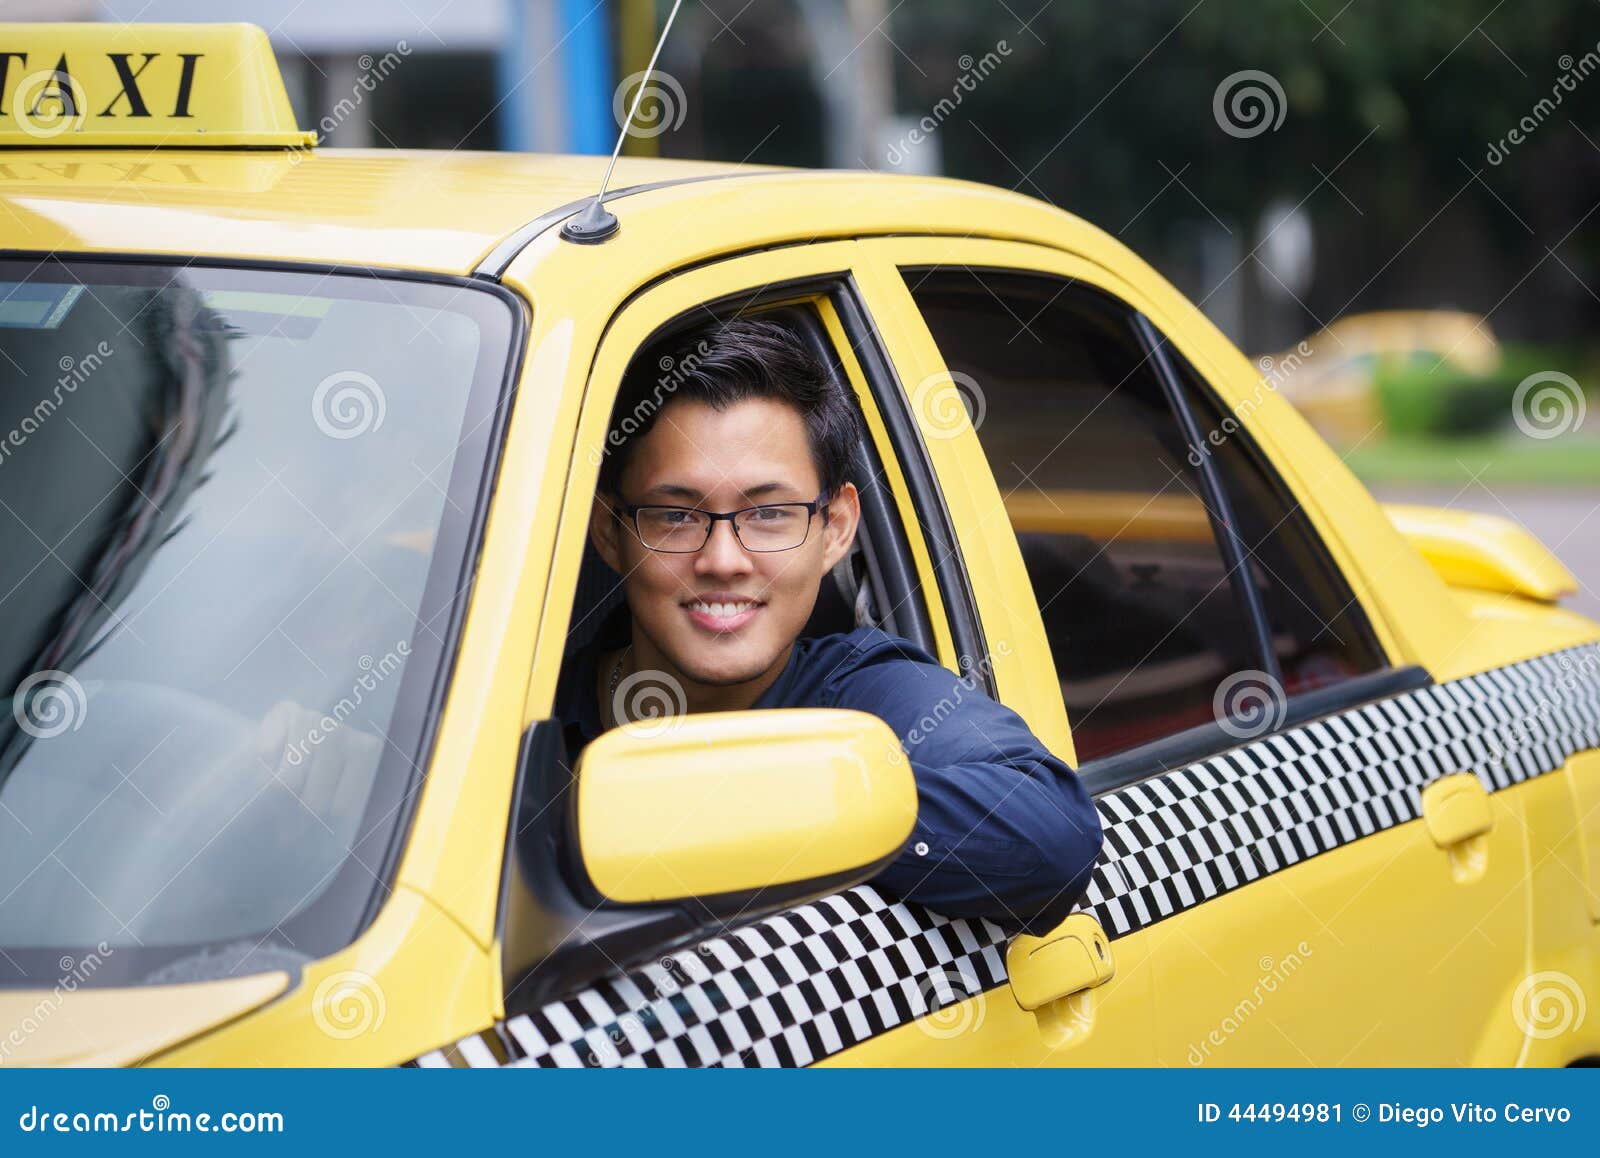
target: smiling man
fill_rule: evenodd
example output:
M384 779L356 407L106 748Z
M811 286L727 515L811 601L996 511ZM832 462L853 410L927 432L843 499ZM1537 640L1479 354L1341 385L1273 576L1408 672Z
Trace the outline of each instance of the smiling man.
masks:
M600 556L622 577L625 602L567 668L556 703L572 755L602 731L639 715L786 707L848 707L878 715L898 734L916 775L918 822L900 856L873 881L886 891L951 916L980 916L1037 934L1060 922L1086 888L1103 836L1096 811L1077 775L1034 737L1020 717L941 665L917 645L872 627L802 639L825 576L851 549L860 516L854 456L861 429L857 408L789 327L771 319L738 318L683 333L637 356L622 386L616 413L628 417L611 440L591 518L591 538Z

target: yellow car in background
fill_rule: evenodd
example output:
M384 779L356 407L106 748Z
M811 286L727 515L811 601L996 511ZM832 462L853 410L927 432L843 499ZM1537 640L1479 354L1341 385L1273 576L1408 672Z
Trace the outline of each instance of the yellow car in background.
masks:
M1503 353L1486 316L1452 310L1394 310L1348 315L1303 339L1293 348L1259 360L1266 379L1281 390L1322 436L1340 447L1358 446L1384 427L1377 381L1381 369L1421 360L1436 367L1448 364L1462 373L1484 375L1498 368Z
M1110 236L1045 203L988 186L935 178L623 158L605 205L620 225L607 237L572 228L597 191L606 158L324 150L295 128L264 34L241 26L0 25L0 505L6 677L14 690L0 743L0 1064L329 1065L1566 1065L1600 1054L1600 626L1555 605L1575 581L1538 543L1498 520L1419 508L1385 511L1199 310ZM711 715L608 732L569 770L551 712L561 665L614 595L587 544L587 520L623 368L648 340L695 320L757 311L787 318L861 402L867 433L862 535L820 594L811 632L873 624L917 642L1017 711L1091 786L1106 845L1080 910L1038 939L908 906L861 882L903 841L911 771L870 716L811 710Z

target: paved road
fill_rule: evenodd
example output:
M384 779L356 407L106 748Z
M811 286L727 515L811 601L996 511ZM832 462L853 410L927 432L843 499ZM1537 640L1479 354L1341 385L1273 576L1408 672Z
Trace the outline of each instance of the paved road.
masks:
M1582 584L1579 594L1563 602L1565 606L1600 619L1600 490L1562 490L1502 487L1491 491L1476 483L1463 490L1448 487L1378 486L1373 490L1381 500L1444 506L1514 518L1556 553Z

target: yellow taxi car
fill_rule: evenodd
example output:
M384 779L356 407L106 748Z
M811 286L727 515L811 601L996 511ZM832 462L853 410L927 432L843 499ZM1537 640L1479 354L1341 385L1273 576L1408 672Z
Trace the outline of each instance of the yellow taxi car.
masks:
M604 237L573 227L598 190L606 158L323 150L295 127L265 35L245 26L0 25L0 505L6 677L14 690L0 743L0 1064L840 1065L1565 1065L1600 1059L1600 626L1556 606L1575 581L1542 546L1505 520L1420 508L1384 510L1204 315L1112 237L1043 202L980 184L934 178L622 158L605 205L617 223ZM809 631L874 624L915 641L1015 710L1091 787L1107 835L1079 910L1044 938L921 910L862 883L907 838L911 772L882 724L860 713L788 710L643 720L606 734L569 773L551 713L560 670L612 593L587 543L588 518L622 372L645 343L693 320L773 311L790 320L860 402L868 443L858 546L824 584Z

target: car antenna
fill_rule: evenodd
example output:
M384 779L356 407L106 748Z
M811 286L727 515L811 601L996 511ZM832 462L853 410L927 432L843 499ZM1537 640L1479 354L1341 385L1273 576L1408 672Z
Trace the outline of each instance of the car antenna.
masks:
M615 215L605 208L603 201L620 151L632 125L682 1L675 0L619 134L598 193L586 207L567 220L561 227L560 236L575 243L592 244L601 242L618 232L619 222Z

